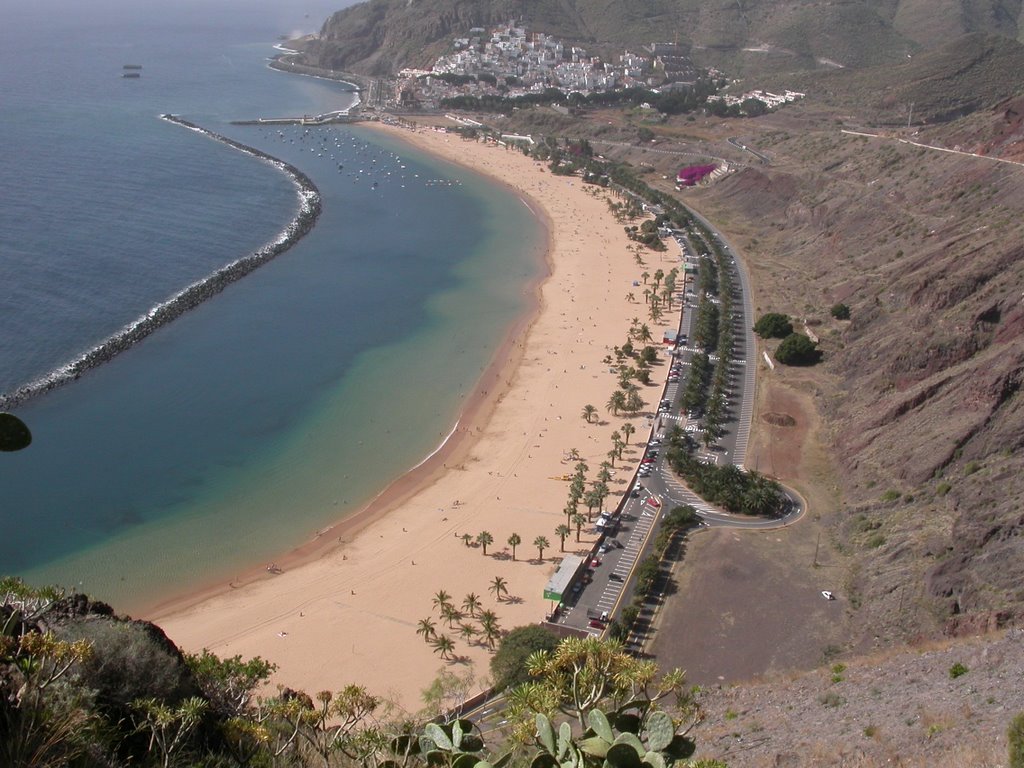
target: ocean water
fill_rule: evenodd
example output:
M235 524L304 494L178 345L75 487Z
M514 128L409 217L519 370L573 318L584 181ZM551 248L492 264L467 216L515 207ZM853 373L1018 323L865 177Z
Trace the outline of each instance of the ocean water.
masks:
M263 245L284 229L298 207L294 186L279 170L157 116L168 111L285 160L309 175L323 194L323 212L315 229L293 248L100 368L14 409L34 430L31 449L0 457L0 571L81 589L130 611L273 558L360 506L437 447L454 425L463 401L526 302L525 287L539 271L540 230L528 209L501 187L358 126L313 128L233 126L231 120L316 113L347 107L355 96L341 84L279 73L264 66L277 35L315 30L336 3L184 3L173 7L109 2L87 8L46 0L5 9L0 35L2 94L0 181L0 391L11 391L63 365L197 279ZM142 64L141 79L121 79L123 64Z

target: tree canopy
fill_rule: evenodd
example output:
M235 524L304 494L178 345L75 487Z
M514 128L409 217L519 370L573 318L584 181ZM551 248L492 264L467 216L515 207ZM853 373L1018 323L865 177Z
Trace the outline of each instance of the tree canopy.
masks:
M526 661L532 653L539 651L553 651L558 645L558 638L542 625L534 624L512 629L502 640L495 654L492 658L490 666L495 688L501 690L529 681L530 677L526 669Z
M821 354L816 345L810 338L803 334L797 333L792 333L785 337L775 352L775 358L781 363L792 366L804 366L813 365L820 360Z
M754 325L753 329L761 338L784 338L793 333L793 327L790 318L787 314L779 313L766 313L760 317Z

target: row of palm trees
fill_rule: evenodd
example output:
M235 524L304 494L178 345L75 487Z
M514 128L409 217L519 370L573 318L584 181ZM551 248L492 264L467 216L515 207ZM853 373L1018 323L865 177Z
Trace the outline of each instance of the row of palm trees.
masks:
M459 636L467 643L473 643L477 638L490 649L494 649L496 641L502 636L497 614L492 610L484 609L480 596L472 592L467 594L458 608L454 603L452 596L443 589L435 593L432 601L439 614L441 621L447 623L449 630L457 631ZM418 621L416 632L444 659L451 659L456 643L449 635L438 632L438 626L433 617L429 616ZM488 590L493 593L498 602L509 595L507 580L497 575L491 582Z
M461 538L467 548L474 543L481 547L483 555L487 556L487 547L493 544L495 540L492 534L485 530L478 533L475 537L469 533L462 534ZM516 561L516 550L522 543L522 538L518 533L512 532L506 541L512 552L512 560ZM543 551L551 546L549 542L544 536L536 536L532 545L538 548L538 560L543 561Z

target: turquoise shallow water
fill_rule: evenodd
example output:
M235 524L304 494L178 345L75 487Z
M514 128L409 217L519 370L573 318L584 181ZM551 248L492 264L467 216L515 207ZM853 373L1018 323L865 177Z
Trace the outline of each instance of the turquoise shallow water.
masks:
M1 459L0 570L76 587L130 609L234 573L246 565L272 559L374 497L389 481L433 451L454 424L462 403L525 303L524 289L540 268L541 233L531 214L514 196L485 180L358 127L283 131L228 125L230 118L333 109L351 98L335 84L284 75L263 67L272 34L262 41L212 17L205 26L194 18L170 35L183 49L175 50L159 25L116 30L116 40L149 35L167 47L165 83L150 58L127 107L114 109L120 139L110 142L111 112L96 114L86 86L109 90L123 60L162 50L158 44L115 55L94 75L96 37L69 36L64 50L83 55L81 98L37 104L29 83L20 84L26 122L2 127L4 139L31 150L41 138L27 128L30 117L52 109L70 125L41 132L59 144L63 165L27 150L0 163L0 182L22 179L23 196L0 201L3 291L4 385L23 383L87 348L192 280L264 243L283 227L296 207L293 187L279 172L256 160L154 117L169 110L286 160L310 175L323 194L324 212L316 228L299 245L102 367L18 409L35 432L30 450ZM230 75L230 84L203 77L181 53L196 49ZM47 194L60 208L38 204ZM37 164L52 169L32 177Z

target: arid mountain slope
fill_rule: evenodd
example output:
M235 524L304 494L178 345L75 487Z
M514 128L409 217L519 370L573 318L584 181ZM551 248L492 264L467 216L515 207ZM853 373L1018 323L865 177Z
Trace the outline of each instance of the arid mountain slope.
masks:
M876 125L905 125L909 119L914 125L946 121L973 113L1015 95L1022 86L1020 74L1024 69L1024 45L1008 38L990 34L973 33L905 59L892 66L870 68L854 72L807 73L790 79L798 89L813 93L815 100L844 109Z
M795 385L815 388L819 406L832 426L832 442L841 477L843 512L835 524L835 544L857 560L846 586L863 647L942 632L957 633L1001 626L1024 616L1024 477L1021 473L1024 442L1024 223L1024 167L916 146L895 138L845 135L834 121L810 124L795 110L748 124L750 142L772 157L771 167L745 169L703 194L698 203L729 221L734 232L745 235L759 290L758 307L807 317L821 339L826 359L819 371ZM1005 106L910 138L951 147L966 134L997 137L1011 107ZM835 301L849 304L853 318L847 323L831 320L827 310ZM1020 150L988 139L986 147L1010 156Z
M838 766L924 768L951 766L962 768L993 768L1007 765L1007 727L1012 717L1024 708L1024 690L1014 683L1024 671L1024 637L1021 630L1011 630L996 637L923 646L825 666L813 672L742 685L709 689L706 693L707 720L697 732L698 755L725 760L731 768Z
M589 45L609 43L634 46L655 41L676 41L690 46L697 61L724 67L732 74L842 66L859 67L902 60L919 49L935 47L969 32L987 32L1018 40L1021 33L1021 0L943 0L941 10L930 0L849 0L832 4L804 0L752 0L740 4L731 0L639 0L627 3L610 3L600 0L433 0L429 3L400 0L372 0L340 11L325 22L319 39L309 46L307 62L315 66L381 75L402 66L424 66L447 49L453 36L465 36L471 27L521 20L534 29Z

